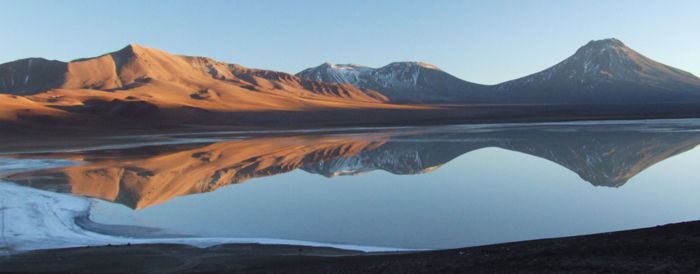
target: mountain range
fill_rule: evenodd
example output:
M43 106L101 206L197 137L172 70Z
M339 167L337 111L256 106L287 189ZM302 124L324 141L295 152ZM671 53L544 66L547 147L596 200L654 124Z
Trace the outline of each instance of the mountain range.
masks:
M596 119L697 117L700 100L700 79L689 73L658 63L632 50L615 38L589 42L570 57L549 69L522 78L491 86L466 82L428 64L417 62L398 62L377 69L355 65L323 65L307 69L294 75L275 71L245 68L239 65L214 61L210 58L173 55L163 51L134 45L97 57L64 62L34 58L24 59L0 65L0 124L5 135L14 132L43 132L48 128L73 130L79 128L101 129L156 128L167 129L191 126L299 127L381 125L400 125Z
M136 45L130 45L118 51L93 58L80 59L66 63L58 61L51 61L40 58L30 58L0 65L0 93L16 95L33 95L56 89L74 90L78 89L108 91L129 90L136 90L149 84L163 89L184 86L198 89L199 93L187 93L193 99L209 98L212 94L205 94L206 88L213 87L220 83L213 80L218 80L243 89L280 95L291 95L302 98L313 98L318 97L328 101L337 98L348 98L355 101L380 102L387 101L384 97L371 91L362 91L350 85L327 84L300 79L284 73L250 69L237 65L217 62L209 58L173 55L159 50L147 48ZM262 79L277 81L274 83L265 83ZM152 93L165 93L167 91L153 90ZM171 84L162 88L157 84ZM179 90L171 92L183 92Z
M264 124L268 125L285 124L285 120L306 121L321 120L310 113L326 110L341 111L362 108L391 109L411 109L407 107L384 104L388 99L379 93L369 90L361 90L349 84L333 84L311 81L280 72L251 69L237 65L217 62L208 58L172 55L163 51L132 45L118 51L93 58L75 60L67 63L36 58L25 59L0 65L0 123L5 129L56 126L66 127L117 128L138 125L144 127L182 125L247 125ZM291 112L297 115L284 115Z
M487 100L489 91L487 86L467 82L459 79L429 64L417 62L396 62L377 69L352 64L346 65L333 65L328 63L301 71L295 75L302 78L329 83L348 83L363 89L374 90L384 95L395 103L423 103L427 102L448 103L464 102L480 100Z
M654 61L638 53L626 46L619 40L613 38L589 42L580 48L570 57L552 67L540 72L514 80L490 86L476 84L464 81L445 72L432 65L418 62L398 62L376 69L353 64L347 65L332 65L328 63L301 71L294 75L304 78L327 83L348 83L363 89L374 90L386 96L392 102L425 103L557 103L580 104L617 104L666 102L671 103L686 102L687 100L700 101L700 78L689 73Z

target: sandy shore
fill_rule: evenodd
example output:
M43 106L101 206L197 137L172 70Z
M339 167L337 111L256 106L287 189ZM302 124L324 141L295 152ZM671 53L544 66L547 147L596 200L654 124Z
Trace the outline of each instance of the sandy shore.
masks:
M0 257L0 273L467 273L492 273L496 272L513 273L696 273L700 268L700 221L694 221L634 230L563 238L528 241L448 250L402 253L368 253L321 247L312 247L285 245L238 244L223 245L200 249L192 246L163 244L106 246L33 251Z

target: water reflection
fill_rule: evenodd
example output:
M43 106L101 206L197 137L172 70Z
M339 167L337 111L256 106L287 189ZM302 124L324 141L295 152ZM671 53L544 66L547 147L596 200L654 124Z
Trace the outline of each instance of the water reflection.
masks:
M378 131L365 134L306 135L286 137L262 137L211 143L139 147L128 149L25 155L15 155L15 157L58 158L86 161L86 165L2 175L0 179L35 188L96 198L123 204L133 209L141 209L168 201L178 196L210 192L227 185L240 183L253 178L282 174L297 169L329 177L340 175L356 175L377 170L384 170L394 174L418 174L432 171L459 156L485 147L496 147L544 158L567 168L595 186L619 187L641 171L663 160L691 149L700 143L700 134L693 124L661 123L633 124L554 125L484 128L443 127L439 128Z

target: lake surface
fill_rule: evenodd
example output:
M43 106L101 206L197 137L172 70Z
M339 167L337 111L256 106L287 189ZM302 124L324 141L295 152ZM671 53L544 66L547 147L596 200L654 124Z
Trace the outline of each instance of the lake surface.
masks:
M242 132L138 137L148 144L58 152L4 155L0 162L0 195L4 195L3 216L11 216L11 210L20 210L20 206L10 204L11 196L49 197L52 201L78 199L88 201L83 209L63 209L59 224L19 218L2 221L5 246L20 246L29 239L19 231L41 225L46 230L69 228L72 234L56 236L50 232L31 236L35 244L23 248L42 248L42 236L47 249L58 239L70 246L72 237L80 237L79 244L113 241L114 237L134 242L138 239L233 239L257 239L290 240L341 245L415 249L452 248L524 240L578 235L651 226L700 219L700 150L694 148L700 143L700 119L681 120L590 122L546 124L484 125L282 132ZM46 209L46 213L36 213L35 219L51 219L55 209ZM25 207L26 212L43 212L38 207ZM167 141L153 144L156 137Z

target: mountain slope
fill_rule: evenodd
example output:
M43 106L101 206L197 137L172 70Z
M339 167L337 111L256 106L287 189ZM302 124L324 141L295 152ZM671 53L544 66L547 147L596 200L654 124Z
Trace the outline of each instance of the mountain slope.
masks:
M106 91L127 90L146 85L154 80L174 84L182 84L192 87L197 91L223 81L230 85L265 92L269 89L277 89L273 94L319 99L341 100L346 99L363 102L383 102L387 99L373 91L362 91L350 85L338 85L323 83L309 84L307 80L298 78L285 73L257 70L249 70L240 66L217 62L208 58L171 55L163 51L133 45L129 45L119 51L93 58L81 59L66 63L35 58L21 60L0 65L0 93L18 95L31 95L45 92L54 89L89 89ZM266 79L274 83L260 83L250 76L261 77L262 74L278 76ZM239 77L248 78L242 81Z
M368 89L376 91L384 95L395 103L452 103L461 102L465 103L482 101L487 95L487 87L463 81L429 64L417 62L396 62L377 69L352 64L346 65L332 65L328 63L301 71L295 75L299 77L327 83L348 83L363 89Z
M29 58L7 63L0 65L0 93L18 95L29 95L59 87L63 84L64 76L68 72L67 64L59 61L51 61L41 58Z
M520 102L595 103L640 103L683 102L689 99L700 101L700 78L689 73L654 61L638 53L626 46L620 41L614 38L604 40L592 41L577 50L575 54L554 66L543 71L521 78L503 83L495 86L495 93L507 95L511 101Z
M355 65L332 65L328 63L298 72L297 76L318 81L333 83L349 83L361 88L372 89L385 95L393 102L422 103L489 103L493 104L514 103L613 104L683 103L700 101L700 78L689 73L654 61L636 52L614 38L604 40L592 41L577 50L575 54L549 69L518 79L491 86L484 86L464 81L443 72L431 65L416 62L408 63L393 63L378 69Z
M633 51L616 39L589 42L571 57L545 71L494 86L486 86L465 82L428 64L412 62L394 63L377 69L353 65L324 65L298 73L303 78L280 72L245 68L238 65L214 61L210 58L173 55L160 50L130 45L118 51L93 58L75 60L67 63L36 58L25 59L0 65L0 125L5 129L1 133L40 133L49 130L95 130L150 129L165 130L189 128L193 126L278 127L315 127L322 126L413 125L466 123L581 120L586 119L636 119L698 117L700 98L700 79L686 72L660 64Z
M173 55L163 51L130 44L121 50L93 58L75 60L67 63L36 58L20 60L0 65L0 95L8 99L0 101L0 124L14 130L41 131L46 127L53 127L124 128L172 127L185 124L238 126L268 126L287 125L291 122L330 123L339 118L343 122L352 122L357 120L337 111L351 111L357 109L396 109L402 107L383 104L389 99L378 93L370 90L361 90L351 85L316 82L280 72L250 69L237 65L217 62L208 58ZM320 111L333 111L326 122L312 113Z

